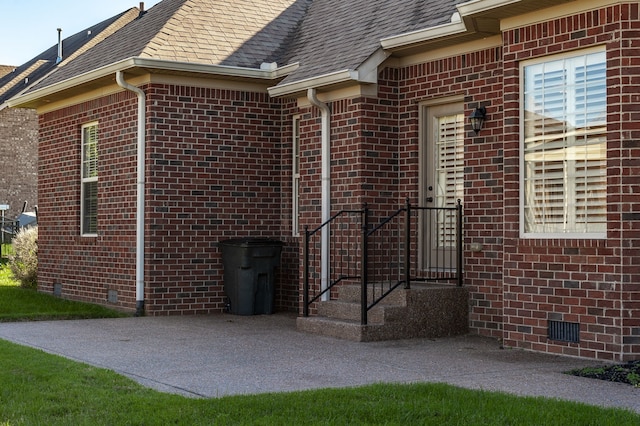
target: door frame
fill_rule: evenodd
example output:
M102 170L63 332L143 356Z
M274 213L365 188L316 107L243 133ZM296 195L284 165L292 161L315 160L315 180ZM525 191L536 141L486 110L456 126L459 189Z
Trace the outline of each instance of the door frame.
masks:
M421 207L427 207L426 198L428 193L427 188L427 174L432 172L432 168L428 166L428 161L434 161L433 156L433 144L428 143L428 138L432 137L432 126L430 120L432 116L431 112L433 108L450 106L460 112L464 112L464 95L457 95L419 102L418 104L419 110L419 158L418 205ZM418 248L417 265L420 270L425 270L428 266L425 244L425 221L421 214L418 221Z

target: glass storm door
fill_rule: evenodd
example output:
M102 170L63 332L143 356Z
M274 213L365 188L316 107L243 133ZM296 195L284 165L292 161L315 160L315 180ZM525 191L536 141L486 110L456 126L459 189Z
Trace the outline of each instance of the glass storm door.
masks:
M464 191L464 151L465 119L462 104L452 104L427 107L425 114L425 137L424 174L422 206L434 208L454 208L463 197ZM455 267L456 210L434 210L421 211L423 269L446 270Z

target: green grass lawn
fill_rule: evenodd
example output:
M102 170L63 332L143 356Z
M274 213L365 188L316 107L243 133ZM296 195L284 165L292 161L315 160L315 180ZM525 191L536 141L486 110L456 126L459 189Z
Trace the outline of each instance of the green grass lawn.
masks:
M640 416L623 410L603 409L575 403L537 398L521 398L499 393L467 390L443 384L423 384L401 385L380 384L348 389L328 389L299 392L226 397L215 399L195 399L162 393L145 388L133 381L107 370L95 368L0 340L0 425L170 425L334 425L359 424L382 425L613 425L640 425Z
M422 384L400 385L383 384L345 389L326 389L302 392L267 394L206 399L195 399L157 392L109 370L96 368L37 350L0 340L0 426L28 425L317 425L369 424L374 425L609 425L640 425L640 415L617 409L603 409L576 403L538 398L524 398L498 393L462 389L443 384ZM60 318L79 318L120 315L96 306L69 302L18 287L4 266L0 266L0 320L24 320Z
M60 319L73 319L118 317L125 316L122 313L97 305L65 300L32 290L21 288L18 282L13 279L7 265L0 265L0 322L13 321Z

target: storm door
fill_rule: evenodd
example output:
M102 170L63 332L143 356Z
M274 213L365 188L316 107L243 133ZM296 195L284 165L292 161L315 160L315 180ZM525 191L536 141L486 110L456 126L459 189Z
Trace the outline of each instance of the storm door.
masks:
M465 132L463 108L461 103L443 105L424 107L422 136L423 150L421 205L429 209L421 210L420 214L422 265L423 269L432 270L449 270L455 267L456 221L456 214L455 210L441 208L455 208L459 200L463 200L464 186L464 138Z

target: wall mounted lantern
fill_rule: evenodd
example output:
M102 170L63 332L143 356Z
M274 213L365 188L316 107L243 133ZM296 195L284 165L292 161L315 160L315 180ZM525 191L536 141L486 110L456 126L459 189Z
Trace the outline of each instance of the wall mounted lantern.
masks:
M483 105L482 107L476 107L474 111L468 116L469 121L474 132L475 132L476 136L483 127L486 117L486 109Z

